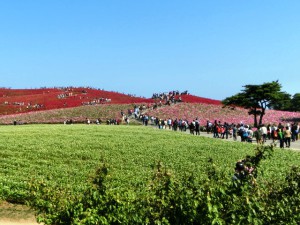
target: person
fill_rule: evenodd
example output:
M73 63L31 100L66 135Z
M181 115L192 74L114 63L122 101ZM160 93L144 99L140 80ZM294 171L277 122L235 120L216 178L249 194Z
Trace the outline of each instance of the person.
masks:
M274 124L271 126L271 135L273 142L277 142L276 141L278 138L277 126Z
M222 139L224 139L225 133L225 129L224 125L221 125L220 127L220 131L219 132Z
M247 125L245 125L242 131L241 141L243 142L247 142L248 140L249 133L248 132L249 129Z
M278 128L277 131L278 137L280 144L280 148L284 148L284 134L282 130L282 128Z
M238 129L238 133L241 138L241 142L244 142L245 140L244 136L245 130L245 128L243 124L240 124L239 128Z
M195 120L193 120L189 125L190 134L194 135L195 127Z
M172 119L170 117L167 122L167 124L170 130L172 127Z
M206 127L207 134L209 134L211 132L212 124L209 120L207 120Z
M195 123L195 129L196 135L200 135L200 124L198 118L196 118Z
M234 123L232 130L233 140L236 141L237 139L237 128L235 124Z
M291 138L293 142L298 140L298 134L299 128L297 127L299 127L297 123L294 123L291 128L291 132L292 134Z
M162 126L163 121L160 119L159 118L158 125L159 129L163 129L163 124Z
M248 132L248 135L247 142L252 143L253 133L253 131L251 127L249 125L249 128L247 132Z
M172 127L173 125L173 130L176 131L177 131L178 123L177 117L174 121Z
M251 177L254 170L254 168L253 167L249 167L245 164L245 160L239 160L237 163L236 161L235 172L232 178L234 182L235 181L239 181L242 182L246 180Z
M233 180L244 180L246 176L244 163L241 161L239 161L236 163L235 172L233 176Z
M268 140L271 140L271 124L268 124L267 129L267 136Z
M260 130L262 134L263 143L264 142L266 142L268 133L268 131L267 127L263 124L262 126L261 124Z
M227 138L228 140L229 128L230 126L229 125L226 121L224 124L224 128L223 139L225 135L226 140Z
M149 119L148 115L144 115L144 125L147 126L148 126L148 123Z
M125 116L125 121L128 126L130 121L129 117Z
M263 140L263 134L261 129L257 129L254 133L254 135L256 139L257 144L262 144L263 142L262 138Z
M215 138L219 138L219 132L218 134L219 126L216 119L213 126L213 137Z
M290 148L288 147L290 147L291 139L292 134L291 131L288 126L287 126L284 132L284 140L286 147Z

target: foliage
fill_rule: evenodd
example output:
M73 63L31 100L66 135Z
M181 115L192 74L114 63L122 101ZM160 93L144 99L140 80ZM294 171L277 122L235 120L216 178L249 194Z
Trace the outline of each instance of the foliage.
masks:
M103 124L108 119L120 119L121 117L120 112L122 111L126 112L130 109L134 108L134 104L110 104L112 105L105 104L107 105L93 106L83 106L71 108L63 109L59 109L49 110L38 112L31 112L24 114L16 114L4 116L0 117L0 123L5 124L12 124L12 121L16 120L26 124L49 124L47 123L54 124L63 124L64 121L72 119L74 123L85 123L87 117L90 119L92 123L95 123L96 119L101 119Z
M109 184L109 167L103 163L96 171L90 184L82 195L70 198L62 196L56 188L51 190L43 184L34 184L31 189L32 199L29 203L35 208L39 210L39 220L47 224L242 224L296 224L300 221L299 212L299 181L300 176L299 169L294 167L287 176L286 183L282 188L270 183L253 183L254 178L249 175L244 182L228 179L229 175L211 160L207 165L207 178L197 180L195 175L187 173L185 177L181 180L158 161L154 174L148 184L144 186L144 191L138 194L134 194L135 190L133 186L125 192L116 191ZM258 146L255 155L246 157L258 171L262 159L268 159L272 154L273 146Z
M29 89L10 89L0 88L0 115L9 115L32 112L57 109L61 109L77 107L88 104L96 105L127 104L153 104L155 100L143 97L138 97L128 94L120 93L112 91L104 91L104 90L87 87L66 87L64 88L51 88ZM187 94L182 96L182 101L192 103L202 103L220 105L220 101ZM94 104L95 100L100 99L110 99L110 102L103 101L100 103Z
M284 95L281 91L281 85L276 80L272 82L264 83L260 85L245 85L243 90L239 93L230 97L228 97L221 102L225 105L234 105L243 107L249 110L248 113L254 116L254 126L256 127L262 124L262 120L264 115L267 108L271 107L271 105L278 101L281 101ZM259 115L259 121L256 120Z
M129 109L133 109L134 105L130 104L111 104L113 105L89 106L84 106L72 108L51 110L36 112L32 112L24 114L15 114L0 117L0 124L12 124L14 120L29 124L44 124L48 123L55 124L59 123L61 124L68 119L73 119L74 123L83 123L89 117L94 123L97 118L104 120L114 118L120 118L120 113L122 109L125 113ZM214 120L230 123L238 123L242 122L249 125L253 124L253 118L249 116L246 109L237 107L233 108L227 107L222 107L221 105L188 103L182 103L155 109L149 109L145 111L148 115L164 119L172 118L173 119L187 119L189 122L198 117L201 125L205 126L207 120L214 121ZM263 120L263 123L270 124L288 121L291 122L300 118L300 113L274 110L266 110ZM131 125L134 121L132 119L130 123Z
M295 93L297 94L294 94L292 99L291 102L291 111L296 111L300 112L300 93Z
M70 126L58 125L29 125L25 126L1 126L0 147L0 198L13 202L23 203L27 201L35 207L40 210L43 221L49 224L53 221L70 221L74 224L89 224L83 220L94 221L102 215L112 224L145 224L146 220L150 224L179 224L183 221L189 221L184 224L210 224L219 221L233 219L229 214L235 215L235 221L241 220L238 215L245 217L246 213L252 212L252 208L259 207L264 213L259 214L260 210L254 210L257 215L251 214L253 218L259 218L272 217L271 209L276 209L279 218L283 216L278 209L286 204L266 208L265 203L260 200L271 195L264 190L280 191L282 187L288 187L284 179L291 165L297 165L300 159L299 152L277 150L273 152L272 160L264 160L260 162L255 189L250 185L238 189L240 194L227 194L238 187L232 187L232 175L235 162L247 155L256 155L252 153L253 145L245 143L232 143L214 139L192 136L177 132L170 132L146 128L147 127L75 125ZM287 198L294 202L293 208L285 208L297 212L297 194ZM293 193L299 186L294 185L292 189L283 189ZM297 180L299 176L292 176L290 184ZM252 195L246 193L248 189L255 191ZM283 196L280 192L276 192L276 196ZM174 215L179 215L180 218L174 219ZM247 205L247 196L251 205ZM209 157L212 162L207 164ZM101 224L106 224L101 218ZM157 163L159 160L165 164ZM290 219L296 219L295 215ZM68 218L71 214L73 219Z
M135 97L131 95L110 91L106 91L98 89L87 87L68 87L66 88L51 88L29 89L6 89L0 88L0 115L7 115L31 112L54 109L71 108L81 106L84 104L92 102L97 99L103 98L112 100L108 104L129 104L150 103L154 100L141 97ZM100 105L107 104L104 100Z
M300 111L300 93L297 93L292 96L289 94L285 92L280 93L281 97L280 96L280 101L272 102L270 106L271 108L275 110L290 111Z
M296 166L293 166L290 171L287 175L284 183L281 187L272 188L272 191L266 196L268 201L266 201L267 210L268 214L266 214L266 218L270 221L270 224L299 224L300 218L300 211L299 207L300 203L300 168Z
M115 193L107 183L109 167L104 163L99 166L90 182L90 186L83 191L83 194L75 195L58 184L51 186L52 182L44 182L32 181L30 187L30 199L27 203L37 210L38 218L38 222L41 222L45 224L88 224L92 225L97 224L128 224L131 219L131 213L136 213L136 208L130 195L126 195L123 193ZM121 199L121 195L126 196L126 199Z
M279 101L275 101L271 102L269 107L275 110L291 111L292 110L292 106L291 95L285 92L281 92L277 94L280 95L279 99L280 99Z

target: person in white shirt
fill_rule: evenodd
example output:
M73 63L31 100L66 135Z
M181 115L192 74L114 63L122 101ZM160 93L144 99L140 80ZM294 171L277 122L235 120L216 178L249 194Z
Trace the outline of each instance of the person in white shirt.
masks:
M267 136L268 131L267 133L267 127L263 124L260 128L261 133L263 138L263 142L266 142Z

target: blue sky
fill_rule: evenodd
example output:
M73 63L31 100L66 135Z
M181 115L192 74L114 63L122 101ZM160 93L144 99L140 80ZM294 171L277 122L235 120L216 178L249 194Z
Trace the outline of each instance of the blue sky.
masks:
M149 1L127 0L12 0L7 1L1 0L0 5L0 87L19 88L32 88L64 86L86 86L150 97L154 93L175 90L183 91L187 90L194 95L221 100L239 92L245 84L259 84L279 79L283 90L291 94L300 93L300 75L300 1L259 0L247 1L236 0L202 1L153 0Z

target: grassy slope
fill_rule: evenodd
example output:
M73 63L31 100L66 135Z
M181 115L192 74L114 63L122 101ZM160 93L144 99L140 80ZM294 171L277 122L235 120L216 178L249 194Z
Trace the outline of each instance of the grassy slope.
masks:
M103 104L105 105L89 106L85 106L62 109L47 110L43 111L20 114L15 114L3 116L0 116L0 124L12 124L14 120L20 121L26 123L63 123L63 120L72 119L76 122L84 122L86 117L95 120L99 118L103 120L115 118L116 119L121 119L121 109L126 114L128 109L133 109L135 104ZM198 117L201 125L206 125L206 121L209 120L213 122L214 120L231 123L240 123L241 121L246 124L253 124L253 116L249 116L247 110L242 108L237 108L233 110L227 107L223 107L220 105L197 103L180 103L173 105L160 107L154 110L150 109L145 111L148 115L164 119L171 118L173 119L177 118L188 119L189 122ZM282 111L268 110L264 116L263 123L270 124L282 122L284 124L293 122L300 118L300 112L286 112ZM139 103L143 105L148 103Z
M153 167L159 159L180 177L187 172L192 172L201 177L205 170L205 163L211 156L219 166L228 172L228 179L230 179L236 160L243 158L247 154L253 154L253 146L241 143L234 143L183 134L152 129L144 127L80 125L32 125L30 126L2 126L0 140L0 197L14 197L21 194L21 199L26 193L27 183L33 179L42 179L51 178L52 182L71 187L74 191L79 191L86 185L86 181L90 175L103 158L111 165L111 180L116 188L127 188L133 185L143 187L149 179L153 171ZM274 157L263 164L267 179L282 180L285 172L290 166L299 162L300 154L288 151L276 150Z
M75 122L83 122L87 118L94 120L98 118L102 119L104 121L108 119L120 118L120 113L122 109L125 113L129 109L133 109L134 105L132 104L114 104L112 105L86 106L77 107L64 109L57 109L37 112L33 112L24 114L19 114L4 116L0 117L0 124L12 124L13 120L21 121L25 123L63 123L64 120L71 119Z

